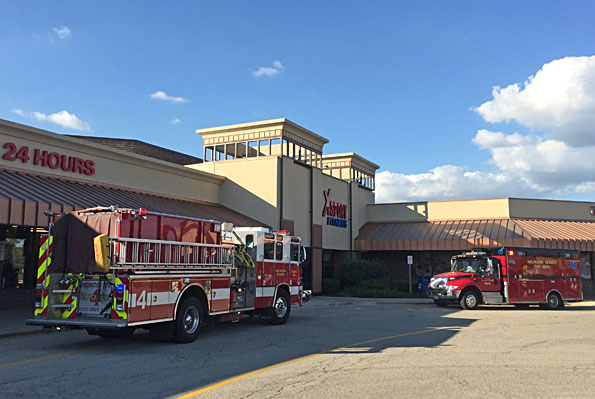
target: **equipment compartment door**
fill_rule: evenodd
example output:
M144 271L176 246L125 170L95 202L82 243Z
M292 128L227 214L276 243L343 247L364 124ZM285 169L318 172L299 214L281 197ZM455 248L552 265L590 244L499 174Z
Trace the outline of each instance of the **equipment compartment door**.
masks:
M151 282L151 304L150 309L151 315L151 319L154 320L169 318L173 317L173 308L169 301L171 285L171 280L167 279L158 279Z

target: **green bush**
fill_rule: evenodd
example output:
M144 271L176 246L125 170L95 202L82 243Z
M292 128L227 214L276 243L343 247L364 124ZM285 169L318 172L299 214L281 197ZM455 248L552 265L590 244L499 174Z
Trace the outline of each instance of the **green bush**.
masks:
M329 295L335 294L335 293L339 292L340 288L341 288L341 284L340 280L334 279L324 279L323 282L323 290L324 294Z
M344 287L352 287L361 284L364 280L377 279L387 279L389 271L386 265L384 265L381 261L375 260L368 260L350 259L341 265L340 272L341 270L341 281Z

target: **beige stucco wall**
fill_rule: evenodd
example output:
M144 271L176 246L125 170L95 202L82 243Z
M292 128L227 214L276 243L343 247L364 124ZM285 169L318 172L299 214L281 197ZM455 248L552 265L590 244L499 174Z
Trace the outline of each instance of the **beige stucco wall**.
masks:
M367 221L373 222L392 221L420 221L427 220L427 202L413 202L411 203L400 203L378 204L372 204L367 206Z
M190 168L226 177L226 179L221 185L220 203L228 207L278 229L279 217L277 206L278 202L278 156L269 156L267 157L249 158L225 161L211 162L187 166Z
M352 242L359 235L359 230L368 220L368 207L375 202L375 194L368 189L362 188L357 183L354 182L350 183L352 193L353 212L352 219Z
M165 162L100 145L10 122L0 120L0 149L4 155L7 150L2 147L7 143L14 143L18 149L28 145L30 160L24 164L21 160L11 161L0 158L0 166L16 169L53 175L150 192L216 203L219 202L219 188L224 179ZM55 169L34 164L34 153L35 149L83 159L94 161L95 174L90 176L78 173L66 172L59 168Z
M470 200L456 201L442 201L428 202L427 205L428 208L427 213L428 220L466 219L493 218L504 218L509 216L509 205L507 197L497 199Z
M574 220L595 221L595 217L591 213L591 208L595 206L595 202L586 202L551 200L506 198L492 199L450 201L418 202L368 205L367 210L368 221L412 221L435 220L473 219L512 218L525 218L559 220Z
M595 206L595 202L583 202L563 201L523 199L510 198L510 217L545 219L560 220L574 220L595 221L595 217L591 213L591 208Z
M310 246L310 216L309 212L310 202L310 169L295 162L291 158L283 157L283 218L293 220L294 222L294 234L301 237L303 244L308 247Z
M509 213L508 198L500 199L473 200L455 201L415 202L405 203L383 204L376 204L368 206L368 221L412 221L435 220L464 219L497 218L507 218Z

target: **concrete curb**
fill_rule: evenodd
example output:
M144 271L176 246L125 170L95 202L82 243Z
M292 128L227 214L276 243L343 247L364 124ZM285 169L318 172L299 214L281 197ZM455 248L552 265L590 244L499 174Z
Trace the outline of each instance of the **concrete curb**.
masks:
M320 296L312 298L314 302L320 302L310 306L315 307L345 306L356 305L392 305L411 304L422 305L433 304L433 300L428 298L364 298L342 297L331 297ZM306 304L303 306L308 306L310 304Z

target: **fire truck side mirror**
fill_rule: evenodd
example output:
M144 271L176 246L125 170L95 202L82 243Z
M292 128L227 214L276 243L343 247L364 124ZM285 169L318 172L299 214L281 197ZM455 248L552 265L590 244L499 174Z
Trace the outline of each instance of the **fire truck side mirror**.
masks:
M303 262L305 262L307 258L305 247L301 246L300 247L300 254L301 256L300 263Z
M224 222L226 223L222 223L222 231L225 232L232 232L233 230L233 223L232 223Z

